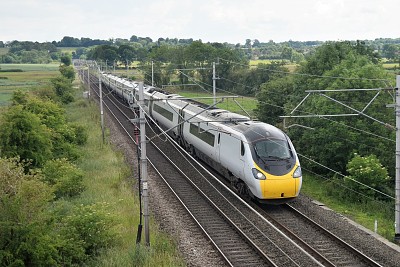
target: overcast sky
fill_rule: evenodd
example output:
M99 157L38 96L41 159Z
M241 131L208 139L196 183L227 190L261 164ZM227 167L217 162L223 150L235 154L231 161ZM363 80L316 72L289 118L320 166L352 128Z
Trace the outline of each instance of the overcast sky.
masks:
M257 39L261 42L272 40L279 42L291 40L298 41L317 40L324 41L329 40L333 41L400 37L399 0L247 0L110 0L6 0L1 2L0 17L0 41L59 41L65 36L80 38L85 37L96 39L123 38L128 39L133 35L151 38L156 41L159 37L184 39L191 38L205 42L245 43L246 39Z

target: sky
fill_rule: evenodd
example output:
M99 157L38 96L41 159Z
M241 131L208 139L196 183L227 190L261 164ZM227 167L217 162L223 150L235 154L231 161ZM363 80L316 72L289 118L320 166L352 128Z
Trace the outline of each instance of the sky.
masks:
M149 37L156 41L159 37L170 38L202 40L204 42L239 43L244 44L247 39L265 42L272 40L276 42L292 41L310 41L373 40L377 38L400 38L399 12L400 0L246 0L113 0L109 1L97 0L14 0L2 2L0 12L0 41L59 41L65 36L79 38L83 37L107 40L111 38L129 39L133 35L140 37Z

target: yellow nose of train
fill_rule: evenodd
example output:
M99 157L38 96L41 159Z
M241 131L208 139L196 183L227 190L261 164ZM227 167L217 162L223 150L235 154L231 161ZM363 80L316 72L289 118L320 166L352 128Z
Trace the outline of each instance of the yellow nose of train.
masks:
M265 199L271 199L292 198L297 197L300 191L301 186L302 182L302 177L295 173L300 167L296 163L293 168L287 174L278 176L276 175L272 175L268 173L263 170L256 164L255 165L256 169L264 175L266 179L259 180L262 196Z

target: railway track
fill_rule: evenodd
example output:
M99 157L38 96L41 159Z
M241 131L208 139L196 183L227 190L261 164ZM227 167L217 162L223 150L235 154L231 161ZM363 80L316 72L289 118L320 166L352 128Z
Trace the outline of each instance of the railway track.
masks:
M288 220L290 211L280 211L276 209L264 210L262 216L254 210L260 207L252 207L238 197L224 185L213 177L210 172L199 166L197 162L173 142L165 139L155 138L147 149L149 160L160 176L217 249L229 266L380 266L380 265L359 255L355 255L356 251L349 252L349 248L344 248L342 243L337 245L338 249L331 249L332 244L337 244L341 242L320 240L320 236L328 236L319 230L310 235L310 230L317 227L308 225L299 227L296 233L296 219ZM129 120L133 118L133 113L124 105L116 108L118 103L108 91L103 102L127 133L133 132L133 126ZM149 131L148 134L150 139L154 136L155 132ZM91 85L97 85L98 81L94 78ZM94 93L98 91L97 87L92 89ZM308 236L301 238L301 232Z
M323 262L325 266L382 266L372 259L344 241L339 237L330 232L316 222L306 216L289 204L271 207L258 207L257 210L287 235L310 253ZM313 231L307 230L312 229Z

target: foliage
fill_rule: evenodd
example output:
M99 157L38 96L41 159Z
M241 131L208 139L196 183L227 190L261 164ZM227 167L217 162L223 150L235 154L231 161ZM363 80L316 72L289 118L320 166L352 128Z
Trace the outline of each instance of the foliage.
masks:
M113 220L110 214L106 212L108 203L96 203L98 204L86 205L79 205L74 208L71 214L69 214L61 219L61 222L68 232L67 235L77 243L82 245L86 255L92 255L98 253L100 249L113 244L116 237L114 233L111 230L113 224Z
M13 104L8 111L3 114L4 118L1 124L3 126L0 131L0 147L4 156L14 156L18 155L24 160L32 160L32 166L37 167L43 166L46 161L55 158L68 158L74 160L79 157L76 146L86 144L87 136L86 128L80 125L67 123L64 109L54 102L47 100L42 100L36 97L28 95L20 91L16 91L12 99Z
M53 59L58 57L58 52L56 47L52 44L47 42L43 43L24 41L25 42L14 41L7 44L9 50L7 54L0 57L0 63L32 63L37 64L50 63Z
M272 78L269 82L262 84L259 94L257 95L258 103L257 107L255 111L257 115L258 119L273 125L276 125L283 120L279 117L285 115L284 109L282 108L287 102L289 97L295 86L294 81L292 77L281 77L279 78Z
M364 195L374 198L378 198L385 199L378 192L371 189L365 186L366 185L375 189L381 191L385 192L389 185L390 179L388 175L387 169L383 167L379 160L375 155L371 155L364 157L354 153L354 157L348 162L347 167L347 171L349 174L344 180L345 184L350 188ZM354 196L352 193L347 196L349 197Z
M9 108L8 112L2 113L3 117L0 123L0 144L1 156L6 157L11 157L20 156L21 159L26 160L31 160L33 166L42 166L52 155L52 148L51 131L44 125L43 125L39 116L27 110L21 105L16 105Z
M65 55L61 56L60 60L62 64L64 64L66 66L70 66L72 63L71 57L68 55Z
M51 81L55 90L56 94L59 98L62 103L67 104L73 101L74 101L73 92L71 81L67 78L63 76L58 76L60 77L53 78Z
M59 70L62 76L66 78L71 81L73 81L75 78L75 71L73 67L72 66L64 65L60 65Z
M83 174L81 170L77 168L74 164L70 163L67 159L63 158L64 159L58 159L47 161L44 165L42 169L43 181L52 186L56 198L67 197L73 197L79 195L85 188L83 184Z
M359 110L363 110L375 95L374 91L357 92L328 92L333 89L372 88L386 87L385 81L391 81L386 72L379 63L379 59L373 51L361 43L337 42L339 43L328 43L318 48L315 53L302 63L297 71L303 75L288 75L274 80L264 85L258 96L260 102L257 111L260 118L267 122L271 121L277 125L283 120L273 116L289 114L305 96L304 90L328 90L326 95ZM393 166L394 160L390 150L385 148L392 143L386 140L394 139L394 132L375 121L365 116L350 116L331 119L323 117L301 118L291 119L289 124L305 125L315 130L296 127L291 127L288 131L298 151L302 154L330 168L343 173L347 172L345 166L355 152L365 155L373 154L380 158L384 166ZM293 115L311 115L340 114L355 113L354 111L330 100L326 97L311 94ZM364 111L367 115L390 124L394 124L394 117L389 109L384 106L393 100L389 94L381 93ZM308 160L301 161L306 168L322 174L328 174L328 170ZM365 135L370 132L375 135ZM383 138L377 138L376 135Z
M0 158L0 211L2 215L0 219L0 266L76 266L84 264L89 258L94 256L100 249L114 243L116 236L111 229L113 220L107 212L107 204L103 203L88 205L74 205L68 202L61 201L53 202L52 188L46 183L42 182L39 175L28 174L24 173L24 167L17 158L10 159ZM63 167L68 165L64 161ZM72 167L73 172L77 171Z
M0 212L3 216L0 216L0 266L24 266L28 265L35 266L50 266L55 264L53 256L54 249L48 242L42 227L43 218L43 213L52 197L51 189L45 184L39 181L35 175L24 173L24 166L20 164L18 158L8 159L0 157Z

